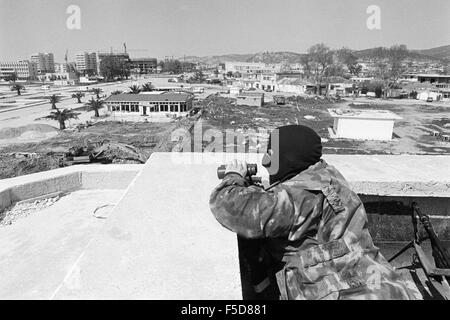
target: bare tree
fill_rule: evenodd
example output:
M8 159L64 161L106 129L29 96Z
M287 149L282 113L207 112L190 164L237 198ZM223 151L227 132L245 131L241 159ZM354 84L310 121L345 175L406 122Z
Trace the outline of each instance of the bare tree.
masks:
M374 53L375 72L376 77L383 81L383 95L386 99L388 93L395 84L397 84L398 80L402 74L406 71L407 67L404 63L405 58L408 56L408 48L404 45L395 45L389 48L377 48Z
M332 67L334 62L333 57L333 51L328 47L322 43L311 46L308 50L307 55L308 57L303 59L304 62L308 62L308 67L310 70L311 76L315 83L317 87L316 93L320 95L321 93L321 86L325 81L328 76L330 76L330 72L326 72Z

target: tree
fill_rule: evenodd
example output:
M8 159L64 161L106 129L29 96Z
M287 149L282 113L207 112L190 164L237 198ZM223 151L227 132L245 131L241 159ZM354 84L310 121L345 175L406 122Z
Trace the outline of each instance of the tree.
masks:
M105 103L103 100L98 100L100 99L94 100L96 99L92 98L85 104L86 110L87 111L94 111L94 115L95 117L99 117L99 109L103 108Z
M141 92L141 88L137 85L133 85L129 87L130 91L129 93L136 94L140 93Z
M388 92L391 88L395 86L399 79L402 74L406 71L407 67L404 63L404 61L408 54L408 48L404 45L395 45L389 48L377 48L374 52L375 69L375 73L376 77L383 81L383 93L384 97L387 97Z
M72 98L76 98L78 103L81 103L81 98L85 96L84 93L80 92L79 92L72 94Z
M103 90L100 88L94 88L93 87L92 92L96 95L97 99L100 99L99 95Z
M130 65L127 60L117 57L111 56L107 56L101 60L100 65L100 74L108 81L114 80L117 77L121 79L124 78L128 79L130 72Z
M142 85L142 91L145 92L149 92L154 90L154 87L151 82L149 82Z
M339 50L336 52L337 60L346 67L349 73L353 75L358 76L361 71L362 67L362 66L358 64L358 59L353 53L350 49L343 47L343 48Z
M111 94L112 95L117 95L122 93L122 91L120 90L114 90L116 91L112 91Z
M333 53L330 48L326 46L322 43L311 46L308 50L307 57L303 60L309 62L307 66L310 70L311 75L317 86L317 94L321 94L321 86L328 76L330 76L330 72L326 71L333 66Z
M202 83L201 82L205 81L205 77L202 71L196 71L193 77L193 80L197 82L198 82Z
M16 72L14 72L10 74L6 77L5 78L6 81L10 81L15 83L16 79L17 81L17 76Z
M52 109L57 109L56 104L57 103L61 101L61 97L54 94L53 95L49 97L49 102L51 103L52 107Z
M23 85L19 84L15 83L17 84L15 84L11 87L11 91L16 91L19 96L21 95L21 91L25 89L25 87Z
M232 71L228 71L226 74L227 77L230 78L233 76L233 72Z
M73 118L73 119L77 119L79 114L69 109L65 109L61 111L60 109L56 108L55 109L55 110L51 112L51 114L45 117L44 118L58 121L60 126L60 130L64 130L66 128L65 124L65 120L66 121Z

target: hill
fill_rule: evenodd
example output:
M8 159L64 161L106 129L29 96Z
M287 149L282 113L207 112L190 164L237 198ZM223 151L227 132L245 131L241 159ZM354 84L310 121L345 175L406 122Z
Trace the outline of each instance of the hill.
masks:
M445 45L447 46L442 46L429 49L421 50L413 50L416 52L420 54L421 54L434 57L443 60L449 60L450 62L450 45Z
M200 57L196 56L189 56L177 58L182 61L193 62L198 62L208 64L212 64L223 63L228 61L249 62L280 63L286 63L288 64L299 63L301 58L304 54L289 51L271 52L265 51L267 52L261 52L254 54L231 54L207 56ZM428 60L437 62L446 60L450 61L450 45L422 50L409 50L408 58L418 60ZM374 59L377 48L368 48L370 49L358 50L353 51L358 58L367 59Z

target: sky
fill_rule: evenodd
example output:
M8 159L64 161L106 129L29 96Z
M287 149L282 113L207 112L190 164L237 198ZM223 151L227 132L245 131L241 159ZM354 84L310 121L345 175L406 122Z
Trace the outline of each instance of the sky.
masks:
M62 62L67 49L69 61L73 61L76 51L123 51L124 41L131 57L152 57L163 58L167 56L181 57L192 55L200 56L239 53L255 53L265 51L282 51L305 52L313 44L324 43L332 48L348 47L356 50L396 44L406 44L409 49L425 49L450 44L450 0L206 0L0 0L0 61L26 59L36 52L54 52L56 62ZM365 11L371 4L380 7L380 29L369 30L366 23L371 14ZM67 20L73 21L71 13L66 12L70 4L80 7L80 29L67 28Z

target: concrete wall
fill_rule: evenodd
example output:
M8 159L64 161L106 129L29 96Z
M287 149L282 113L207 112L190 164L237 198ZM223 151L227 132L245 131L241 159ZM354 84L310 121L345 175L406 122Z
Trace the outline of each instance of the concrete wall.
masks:
M144 165L78 165L13 178L0 180L0 211L15 202L57 192L69 192L80 189L126 189L136 175Z

